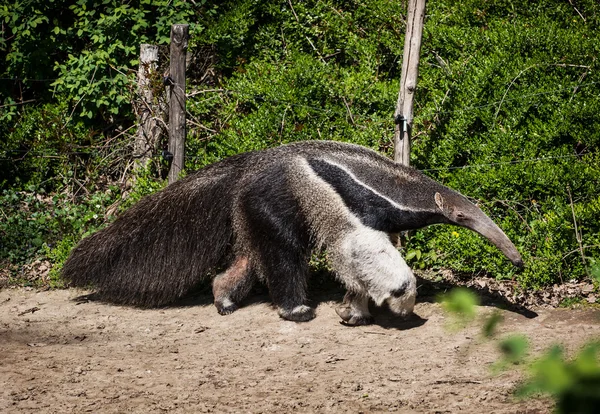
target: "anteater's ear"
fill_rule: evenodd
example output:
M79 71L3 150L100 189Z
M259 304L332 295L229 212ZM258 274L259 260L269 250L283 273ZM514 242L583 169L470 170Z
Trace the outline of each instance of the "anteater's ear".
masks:
M436 191L434 198L437 206L440 210L444 211L444 200L441 194L437 192Z

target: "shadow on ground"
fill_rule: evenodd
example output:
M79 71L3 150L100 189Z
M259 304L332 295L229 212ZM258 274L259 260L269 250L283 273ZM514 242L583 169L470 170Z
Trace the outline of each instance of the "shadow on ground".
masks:
M344 287L329 273L322 273L314 275L309 282L309 304L314 307L327 302L342 302L345 291ZM519 314L529 319L537 317L537 313L520 304L511 302L497 292L491 290L487 285L483 287L469 287L480 299L481 305L503 309ZM415 314L406 319L399 318L385 307L380 308L371 304L370 309L375 319L375 324L387 329L393 329L404 330L419 327L426 323L427 319L422 318ZM446 281L434 281L417 276L417 282L418 290L417 303L433 303L438 301L439 296L455 288L457 284ZM187 296L171 304L163 306L163 308L205 306L212 306L213 298L210 286L203 284ZM240 304L240 308L261 303L271 303L267 286L259 282L253 289L247 298ZM97 302L111 303L94 293L79 296L73 299L76 303Z

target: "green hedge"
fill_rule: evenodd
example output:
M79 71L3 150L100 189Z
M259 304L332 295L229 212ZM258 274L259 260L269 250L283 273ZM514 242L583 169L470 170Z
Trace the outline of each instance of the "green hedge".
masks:
M83 205L129 172L127 165L132 136L121 133L134 124L130 104L138 44L144 42L165 43L168 24L185 20L193 24L189 50L194 62L203 57L215 63L203 84L192 67L189 90L206 90L188 100L190 120L186 166L189 171L237 153L306 139L332 139L359 143L392 155L393 115L398 91L404 39L405 3L375 0L363 2L309 1L273 2L250 0L217 2L143 1L128 3L127 9L113 1L59 1L70 12L61 14L41 0L36 8L8 7L0 11L15 37L4 36L0 44L9 54L0 67L5 78L39 76L60 79L50 84L24 82L24 96L39 100L32 105L0 107L0 131L3 137L0 166L5 197L18 196L24 190L73 193L73 183L55 177L82 177L87 190L71 199ZM494 247L475 234L448 226L436 226L410 234L405 253L408 260L416 268L450 268L465 275L484 274L500 278L516 277L525 287L537 287L573 279L585 279L600 256L599 142L600 138L600 76L598 72L600 5L594 0L582 0L572 4L559 0L545 0L533 3L493 0L439 1L428 3L416 99L412 164L432 177L478 201L484 210L498 222L523 254L527 267L518 274ZM140 181L138 197L163 185L155 164ZM46 51L42 65L32 65L32 46L46 35L55 40L40 45ZM63 161L15 155L14 150L63 154ZM1 82L5 104L18 101L14 87ZM76 240L82 232L66 231L54 239ZM0 257L8 258L17 247L2 243ZM99 154L107 141L121 150ZM12 231L8 224L0 229L4 235ZM26 218L27 211L14 212Z

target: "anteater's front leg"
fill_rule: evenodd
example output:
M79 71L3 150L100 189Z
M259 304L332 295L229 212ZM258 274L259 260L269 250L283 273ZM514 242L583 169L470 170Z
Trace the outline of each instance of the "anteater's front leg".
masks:
M337 314L342 318L344 324L353 326L373 324L374 319L369 311L368 306L369 297L365 294L361 294L352 292L347 292L341 305L335 309Z
M349 325L355 325L366 324L373 321L368 311L368 298L372 299L378 307L386 303L393 312L401 316L407 316L413 311L416 294L416 280L412 272L400 254L390 242L389 237L386 233L374 230L364 226L358 226L353 230L345 233L330 247L330 257L332 265L350 293L344 298L344 303L337 311L338 315Z

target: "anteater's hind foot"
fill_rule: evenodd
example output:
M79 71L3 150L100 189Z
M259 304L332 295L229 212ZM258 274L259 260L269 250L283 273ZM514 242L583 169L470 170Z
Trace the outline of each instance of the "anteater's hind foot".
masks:
M241 256L234 260L233 264L224 272L218 275L213 282L213 286L214 304L219 314L224 315L229 315L239 308L238 304L245 298L251 289L254 283L254 277L251 271L247 257Z
M222 300L215 300L214 304L217 309L218 313L221 315L228 315L234 312L238 309L239 309L239 306L233 302L228 298L226 298Z
M286 309L280 308L279 313L280 317L287 320L298 322L304 322L309 321L315 318L316 314L315 310L308 306L304 305L300 305L295 307L291 309Z

